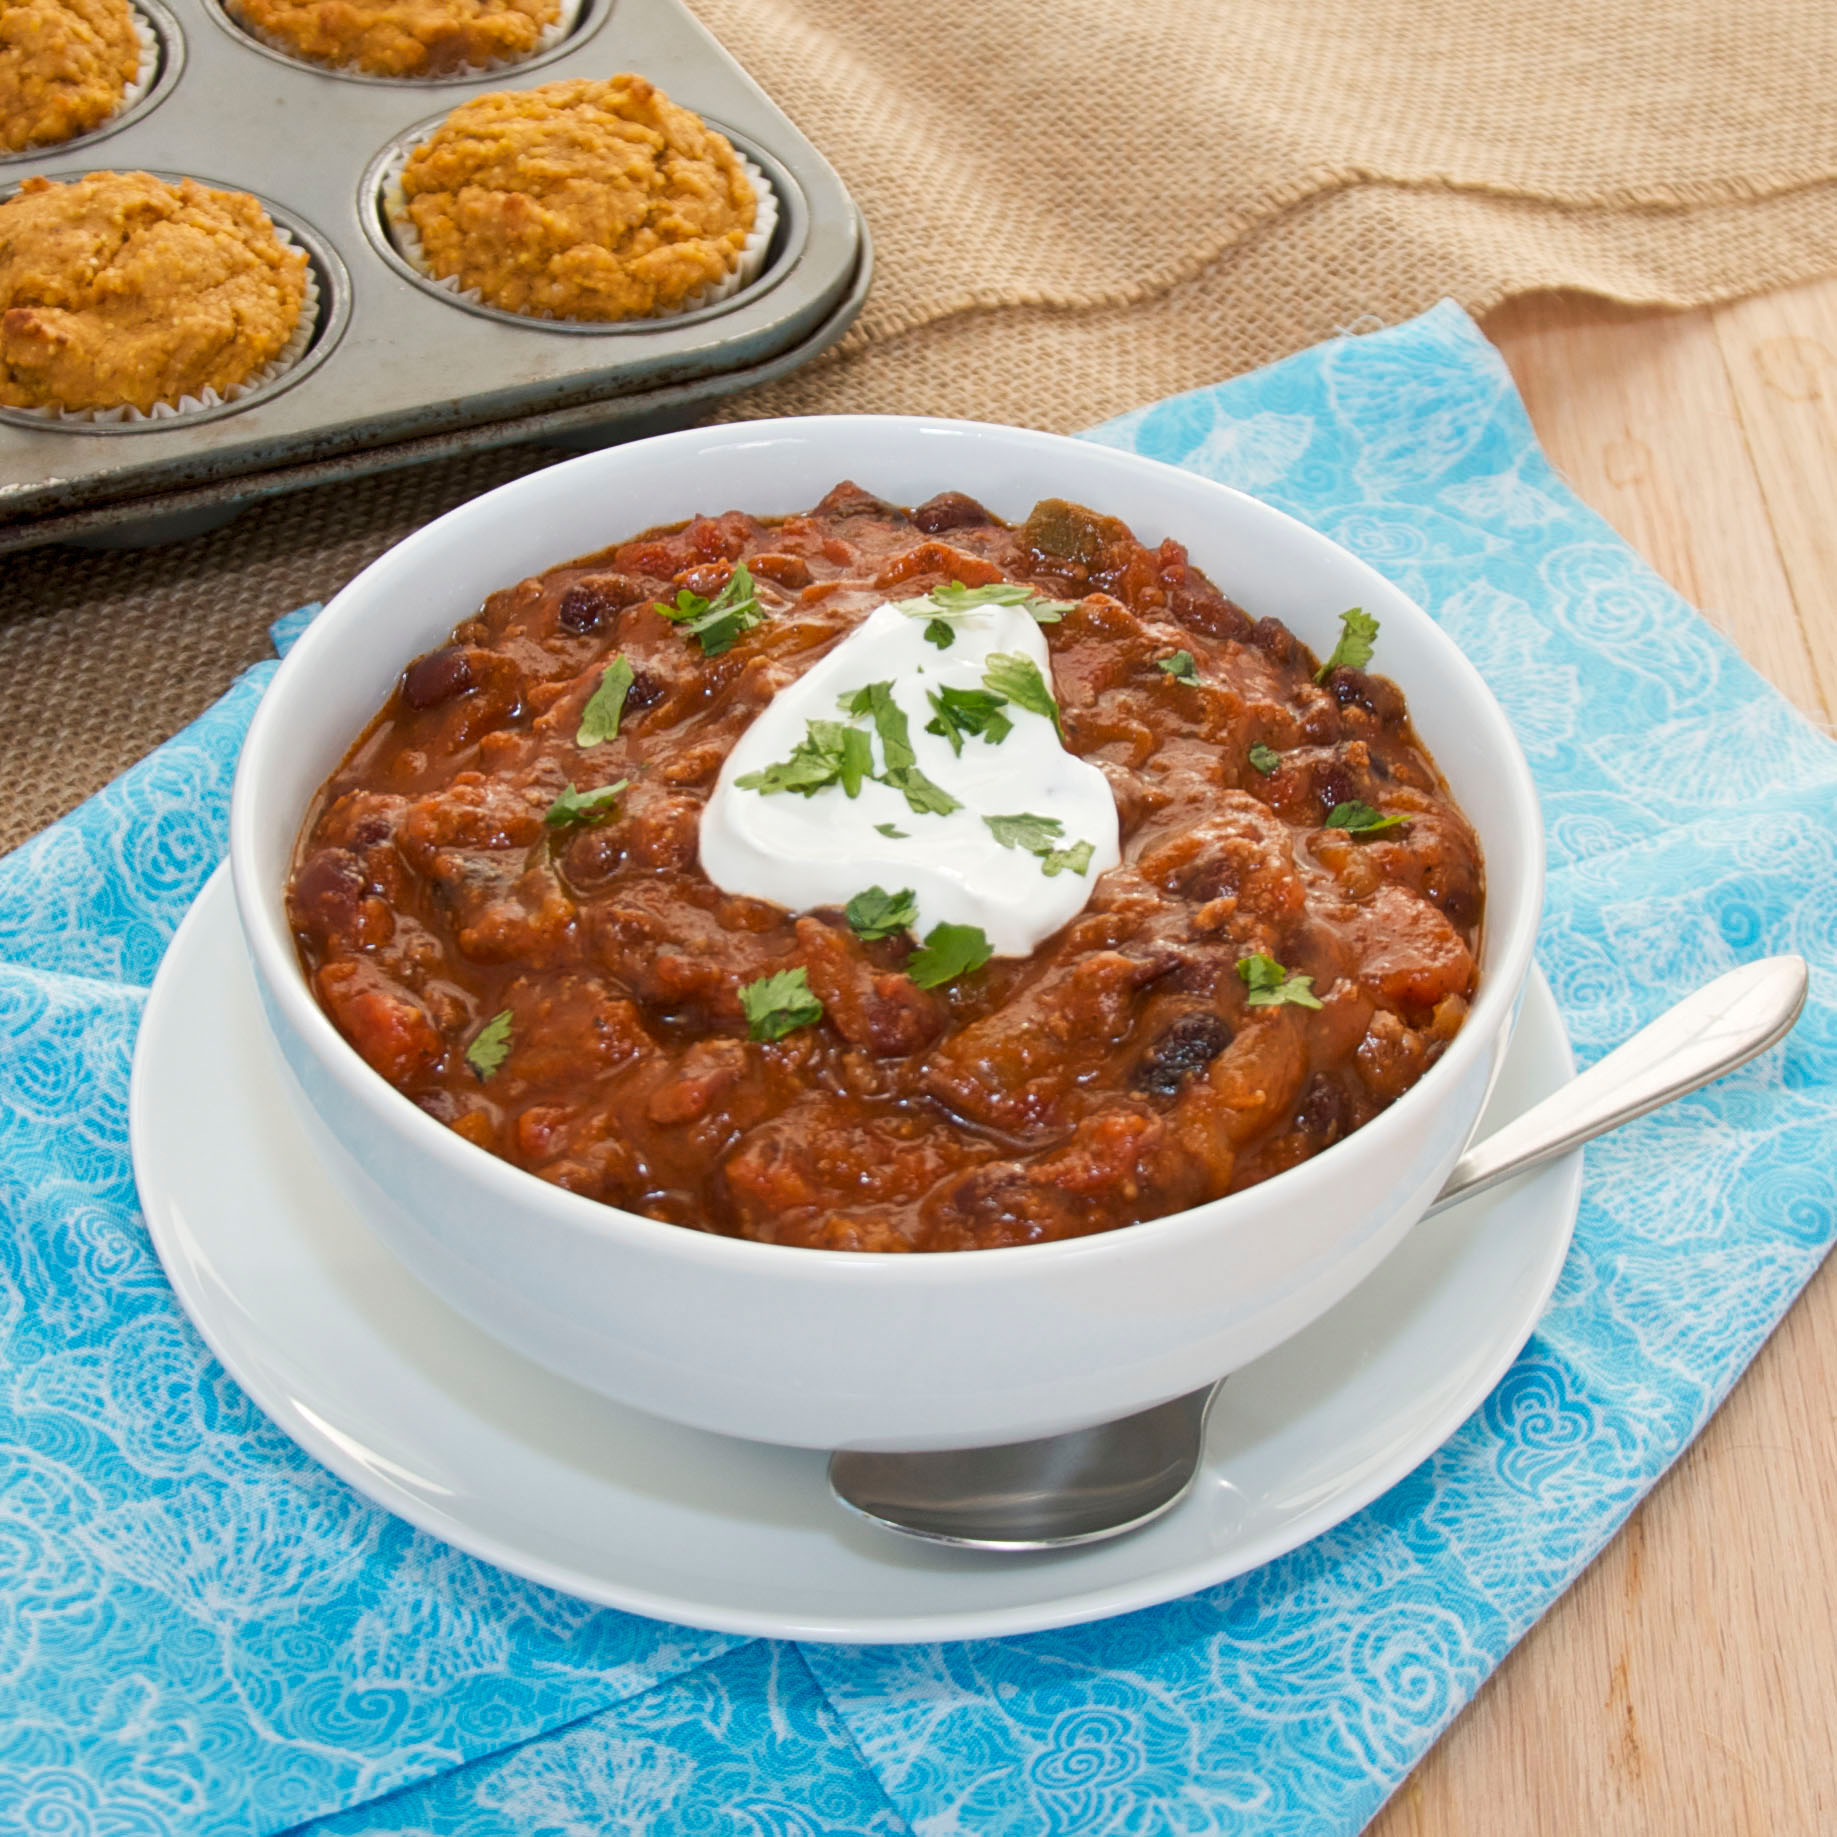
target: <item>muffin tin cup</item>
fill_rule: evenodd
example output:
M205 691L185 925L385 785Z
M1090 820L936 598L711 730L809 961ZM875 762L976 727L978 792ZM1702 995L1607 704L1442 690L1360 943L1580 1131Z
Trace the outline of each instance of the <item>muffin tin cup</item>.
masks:
M215 0L232 29L250 39L258 48L321 74L353 80L403 84L420 84L465 82L521 71L562 47L577 28L588 0L561 0L558 21L542 30L534 47L527 53L484 65L463 65L419 75L395 76L369 71L356 64L327 64L305 56L282 36L265 31L242 15L234 0Z
M137 70L114 109L92 128L61 141L40 143L17 151L0 150L0 169L21 164L40 164L47 158L61 158L83 149L139 118L171 89L176 82L184 62L182 35L174 18L154 0L131 0L132 26L141 50Z
M490 78L520 76L531 68L566 54L575 38L594 23L613 0L562 0L558 22L542 30L535 47L525 54L486 65L467 65L425 74L397 76L373 72L354 64L333 65L309 58L277 34L268 33L241 16L233 0L206 0L207 9L228 34L264 55L318 75L355 83L412 88L471 82Z
M673 310L620 320L564 319L541 314L519 313L490 304L477 289L462 288L454 278L437 276L428 260L409 212L400 177L410 156L448 118L444 115L418 124L389 144L364 176L365 220L382 252L416 284L449 303L508 324L539 327L544 330L599 334L648 329L687 319L732 301L767 273L782 213L777 186L739 137L719 122L703 116L706 125L728 140L754 189L757 213L734 270L723 281L703 287Z
M149 412L130 405L86 410L0 406L0 420L14 425L84 433L131 433L166 428L239 411L282 390L331 352L348 314L348 282L341 262L326 242L299 219L266 198L258 198L273 225L278 242L307 254L306 281L298 322L279 354L240 384L220 393L212 387L174 402L157 402ZM66 173L54 176L59 183L84 175ZM173 181L184 175L157 172L156 177ZM208 180L197 180L218 189L237 189Z

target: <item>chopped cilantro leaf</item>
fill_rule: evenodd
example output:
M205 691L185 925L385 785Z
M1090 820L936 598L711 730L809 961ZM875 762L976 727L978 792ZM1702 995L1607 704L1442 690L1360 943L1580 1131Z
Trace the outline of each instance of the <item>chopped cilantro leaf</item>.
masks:
M1264 952L1240 960L1235 967L1247 987L1247 1006L1262 1006L1289 1004L1318 1010L1324 1005L1312 992L1312 977L1307 975L1291 975L1275 960Z
M1055 846L1064 833L1063 824L1058 819L1025 813L1003 816L986 816L982 819L998 843L1005 848L1018 848L1026 852L1039 853Z
M917 924L916 896L911 888L890 894L876 884L864 890L849 900L844 910L849 927L862 939L871 941L891 936Z
M1081 877L1088 872L1095 846L1090 841L1080 841L1069 848L1050 850L1039 855L1044 875L1051 878L1063 871L1070 871Z
M905 967L908 977L920 988L934 988L982 967L993 955L992 947L982 928L944 923L932 928Z
M811 719L806 722L806 736L797 743L788 759L735 779L737 788L756 790L762 795L792 793L808 797L830 784L840 783L850 799L858 795L862 781L872 775L872 751L866 734L843 723Z
M1063 824L1057 819L1026 813L983 818L985 824L1001 846L1020 849L1040 859L1043 874L1050 878L1068 870L1082 876L1087 872L1094 852L1094 845L1088 841L1080 841L1065 849L1054 846L1063 834Z
M937 716L926 725L925 731L946 738L955 754L960 755L964 737L980 734L987 744L999 744L1012 730L1012 723L1001 711L1006 698L980 690L966 690L945 686L926 695Z
M840 784L847 796L856 797L864 780L875 777L904 796L910 808L919 813L946 814L961 807L959 801L916 768L907 718L892 696L891 681L867 685L838 698L845 713L871 717L879 734L886 770L875 775L871 740L863 730L841 722L808 719L805 735L788 759L737 778L734 785L766 795L788 792L810 797L830 784Z
M846 795L851 799L858 796L862 782L873 775L873 756L870 738L863 730L851 726L842 729L838 766L838 774Z
M1189 651L1181 648L1167 658L1158 660L1157 666L1161 671L1183 683L1193 684L1200 681L1195 659Z
M1026 710L1050 718L1057 729L1059 725L1058 706L1037 665L1022 652L999 652L991 654L986 663L982 680L984 689Z
M926 624L923 634L925 640L941 650L948 649L954 641L955 634L947 621L933 617Z
M739 777L734 782L738 788L754 790L763 795L786 793L810 796L830 784L839 782L839 762L824 756L807 739L797 745L788 759Z
M1380 624L1376 618L1355 607L1340 615L1342 631L1333 651L1316 673L1315 681L1323 681L1336 668L1345 667L1362 670L1370 661Z
M623 780L582 793L570 782L545 811L543 819L545 825L552 830L597 824L614 814L617 797L629 785L629 780Z
M881 782L900 792L915 813L945 815L962 807L960 801L913 766L890 769L881 775Z
M1336 804L1326 819L1326 826L1342 830L1354 837L1373 836L1400 825L1407 819L1397 815L1385 815L1362 801L1353 800Z
M1249 763L1260 773L1267 776L1272 774L1280 768L1280 755L1265 743L1259 742L1252 745L1248 753Z
M481 1081L489 1078L501 1067L511 1048L512 1010L504 1009L488 1019L475 1035L465 1051L465 1059Z
M684 589L678 592L674 605L657 603L660 614L683 629L685 635L699 639L704 656L718 656L732 647L744 633L762 623L765 615L759 602L751 575L743 562L736 562L729 580L712 602Z
M891 839L909 839L909 833L899 829L889 821L873 825L877 832Z
M1023 583L1003 581L972 588L954 581L918 598L895 602L901 611L912 617L923 617L935 624L964 616L980 608L993 605L1016 606L1028 611L1038 623L1058 623L1074 604L1047 598ZM928 625L926 636L938 644Z
M796 1029L816 1023L824 1015L822 1004L809 987L806 970L802 966L754 980L739 987L739 1000L748 1023L749 1038L755 1041L779 1040Z
M600 683L584 706L576 737L576 745L583 748L591 747L617 737L626 696L634 680L633 668L622 655L616 655L602 673Z
M908 717L893 698L893 683L889 680L869 684L841 696L839 700L843 710L853 716L870 716L880 737L883 760L888 774L914 765L917 757L910 745Z

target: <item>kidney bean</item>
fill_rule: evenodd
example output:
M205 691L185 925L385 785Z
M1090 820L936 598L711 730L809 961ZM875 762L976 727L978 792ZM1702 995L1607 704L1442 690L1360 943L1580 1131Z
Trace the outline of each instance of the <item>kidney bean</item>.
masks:
M1132 1088L1156 1096L1174 1096L1192 1073L1208 1064L1232 1042L1233 1029L1223 1017L1207 1010L1182 1016L1167 1027L1138 1064L1131 1079Z
M430 709L469 691L475 686L476 680L467 648L459 646L448 646L427 654L410 664L402 678L402 699L408 707L418 710Z

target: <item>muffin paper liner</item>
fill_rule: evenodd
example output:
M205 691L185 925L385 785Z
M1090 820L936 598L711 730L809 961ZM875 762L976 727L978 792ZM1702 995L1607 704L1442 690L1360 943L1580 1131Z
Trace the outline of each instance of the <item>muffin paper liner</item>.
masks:
M763 172L737 145L732 149L755 192L755 221L740 251L737 265L723 280L704 286L674 308L637 318L605 320L569 319L542 313L518 314L489 302L477 289L462 288L454 278L438 276L432 269L411 216L400 178L409 158L423 140L397 148L382 170L380 184L383 218L393 245L414 270L434 287L456 299L512 318L609 330L636 324L661 323L727 299L757 278L763 270L780 211L775 191Z
M140 46L140 60L135 75L130 81L116 106L97 128L105 126L138 104L152 86L159 72L161 56L161 40L151 21L136 8L131 8L133 29Z
M309 258L306 269L305 288L298 321L280 353L242 383L222 393L211 387L173 402L157 402L149 412L127 405L107 409L75 410L47 407L6 407L6 416L24 416L53 425L125 426L173 420L239 401L276 381L304 357L316 331L321 305L321 289ZM298 246L284 225L273 223L275 238L290 249Z
M330 71L375 82L430 83L461 82L478 76L506 72L556 47L572 32L586 0L561 0L558 21L544 28L530 51L483 65L461 65L435 73L416 76L392 77L371 71L356 63L331 64L307 57L282 36L264 30L245 17L235 0L218 0L237 28L258 42L304 68L319 71Z

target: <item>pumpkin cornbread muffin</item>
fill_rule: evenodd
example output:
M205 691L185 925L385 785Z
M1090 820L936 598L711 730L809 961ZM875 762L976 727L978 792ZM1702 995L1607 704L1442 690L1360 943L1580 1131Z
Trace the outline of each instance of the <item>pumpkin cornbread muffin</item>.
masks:
M307 61L389 77L441 76L466 68L482 68L527 57L538 48L544 31L562 18L559 0L233 0L234 15L266 40Z
M0 0L0 150L17 151L67 140L95 128L117 109L139 69L142 47L128 0Z
M550 318L611 322L671 312L736 272L758 208L754 191L730 142L641 77L625 74L602 80L579 79L478 97L456 109L408 158L399 182L426 269L506 311Z
M307 289L307 257L282 243L260 202L245 193L212 190L188 178L171 184L144 172L99 172L65 184L31 177L0 208L0 403L12 408L94 410L131 406L143 412L211 389L224 396L282 353L299 324Z

